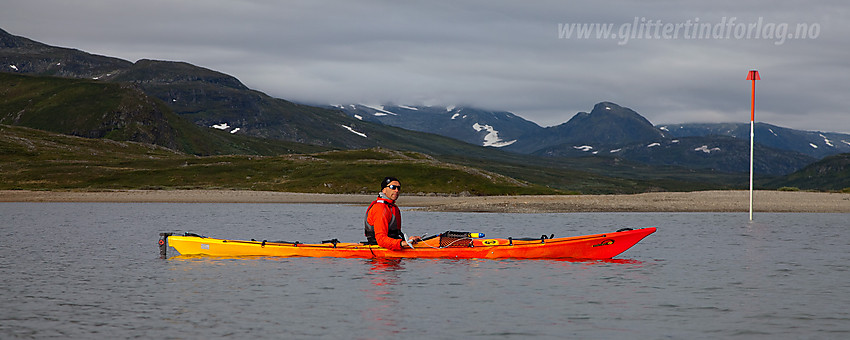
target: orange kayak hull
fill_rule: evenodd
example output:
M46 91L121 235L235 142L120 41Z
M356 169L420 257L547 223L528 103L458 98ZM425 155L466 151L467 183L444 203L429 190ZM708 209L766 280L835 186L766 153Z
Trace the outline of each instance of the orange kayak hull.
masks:
M183 255L222 256L228 257L245 256L300 257L384 258L470 258L497 259L501 258L536 259L572 258L583 259L610 259L624 252L649 235L656 231L655 226L639 229L600 234L548 239L544 238L532 240L494 239L474 239L470 246L441 248L438 243L430 244L428 240L416 243L413 249L407 248L396 251L390 250L374 245L366 245L359 243L337 243L309 244L278 242L230 240L196 236L166 236L167 244Z

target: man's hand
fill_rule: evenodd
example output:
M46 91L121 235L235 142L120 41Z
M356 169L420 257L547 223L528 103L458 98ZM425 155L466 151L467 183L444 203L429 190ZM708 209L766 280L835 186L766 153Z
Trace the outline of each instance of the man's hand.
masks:
M413 246L412 245L417 243L421 241L421 237L417 236L412 236L414 237L410 237L407 241L403 240L399 241L402 248L407 247L413 248Z

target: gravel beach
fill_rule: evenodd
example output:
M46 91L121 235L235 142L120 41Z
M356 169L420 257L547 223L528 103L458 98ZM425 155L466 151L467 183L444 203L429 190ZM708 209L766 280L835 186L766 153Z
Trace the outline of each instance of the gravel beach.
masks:
M401 208L432 211L533 213L552 212L747 212L749 208L749 191L701 191L697 192L659 192L628 195L562 195L540 196L471 196L467 197L447 196L401 196L397 203ZM226 190L125 190L103 191L44 191L0 190L0 202L128 202L195 203L313 203L367 205L373 199L374 195L319 194ZM754 212L765 212L850 213L850 194L838 193L771 191L755 191L754 196Z

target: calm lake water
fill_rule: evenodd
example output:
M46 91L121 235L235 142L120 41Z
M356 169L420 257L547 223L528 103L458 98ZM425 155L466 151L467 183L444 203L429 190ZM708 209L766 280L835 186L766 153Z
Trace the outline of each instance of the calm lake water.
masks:
M234 204L0 203L0 338L329 338L482 338L703 339L850 338L850 214L755 214L756 222L748 222L746 214L691 213L482 214L403 211L405 231L416 236L454 230L484 232L493 237L554 235L563 236L608 232L624 227L657 226L659 230L613 261L403 259L395 261L319 258L158 258L158 233L162 231L189 231L216 237L314 242L332 238L348 241L361 241L364 207L339 205Z

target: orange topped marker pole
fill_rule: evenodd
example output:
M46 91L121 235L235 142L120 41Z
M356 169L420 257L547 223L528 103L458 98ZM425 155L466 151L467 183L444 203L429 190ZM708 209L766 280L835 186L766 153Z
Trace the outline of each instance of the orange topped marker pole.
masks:
M754 141L754 133L755 99L755 90L756 80L760 80L759 72L756 70L750 70L746 79L752 81L751 104L751 111L750 148L750 172L749 183L750 187L749 204L749 220L753 221L753 187Z

